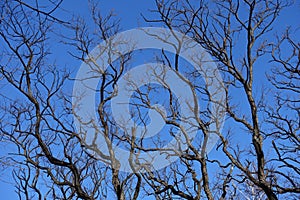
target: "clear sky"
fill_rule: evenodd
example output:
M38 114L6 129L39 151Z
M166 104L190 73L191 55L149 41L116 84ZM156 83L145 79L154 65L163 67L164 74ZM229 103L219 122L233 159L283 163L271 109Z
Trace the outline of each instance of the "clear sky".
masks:
M141 17L141 12L146 16L152 17L152 14L147 10L153 8L154 10L155 1L151 0L103 0L99 2L100 9L107 13L110 9L121 19L121 29L126 30L138 27L149 26L149 24L145 23ZM89 15L88 6L86 0L65 0L61 7L64 9L59 9L55 14L60 18L66 20L71 18L72 14L85 16ZM290 8L283 11L280 15L280 19L276 23L278 27L274 29L282 30L282 26L299 26L300 12L300 2L298 0L296 5ZM3 171L5 172L0 173L0 199L11 200L18 199L15 193L14 194L13 182L8 171ZM74 66L74 73L80 67L80 62L73 60L68 60L64 59L67 54L68 49L64 48L59 48L53 55L57 60L58 62L62 62L68 66ZM262 67L256 69L257 80L263 84L265 77L264 73L266 68ZM6 152L9 148L1 146L0 151ZM57 45L60 46L59 41L54 41L53 45Z

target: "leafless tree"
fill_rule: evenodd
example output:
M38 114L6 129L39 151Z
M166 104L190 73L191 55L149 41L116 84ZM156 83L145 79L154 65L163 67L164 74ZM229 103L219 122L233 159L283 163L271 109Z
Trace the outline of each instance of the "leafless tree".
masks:
M300 188L299 177L299 133L300 53L295 30L289 29L281 36L276 36L272 29L282 9L294 4L284 1L236 0L197 1L155 0L156 6L149 16L142 14L147 23L162 26L169 30L168 34L148 35L173 48L174 55L163 48L153 54L146 52L139 54L133 51L136 44L125 39L116 41L111 38L121 31L119 20L110 12L106 17L99 10L99 5L89 1L92 22L76 16L71 20L58 19L54 14L60 8L62 1L49 1L41 6L37 0L33 5L20 0L6 0L0 3L0 32L2 48L1 53L0 75L1 87L13 94L5 96L1 94L0 141L14 147L13 152L3 158L13 164L13 177L19 199L139 199L150 196L156 199L299 199ZM95 91L97 119L83 118L77 115L82 106L76 100L84 97L85 93L71 94L68 86L75 81L69 67L58 66L52 61L50 43L53 36L61 38L62 44L68 46L71 57L90 67L91 73L88 79L97 79L100 83ZM122 80L133 92L129 103L131 115L137 125L126 130L126 123L120 124L113 116L111 104L120 92ZM206 71L207 60L205 54L194 54L189 59L198 66L196 68L179 57L182 51L186 51L185 40L177 35L176 30L188 36L209 53L218 70ZM132 69L132 63L142 55L159 64L150 67L143 77L146 84L141 86L126 73ZM144 137L148 131L139 133L137 127L148 127L152 113L166 124L156 137ZM184 86L191 99L187 102L185 96L175 92L168 78L172 74ZM114 147L124 148L128 153L129 171L122 171L122 164L115 152ZM159 167L141 155L159 155L166 161L171 160L167 166ZM262 65L272 66L272 70L265 70L267 79L262 88L256 75ZM84 126L89 126L96 133L92 138L92 142L86 142ZM108 66L101 66L91 50L102 42L98 48L97 59L107 59ZM209 154L209 138L213 135L218 138L218 142ZM127 53L119 52L118 44L126 45ZM223 130L220 116L226 113L226 122ZM101 146L97 143L100 133L103 139ZM220 100L217 95L224 91L224 98ZM152 79L156 80L161 85L150 84ZM173 146L166 146L169 140L174 140ZM214 80L218 86L211 90ZM183 108L188 110L189 115L184 115ZM76 120L83 126L75 127ZM189 135L191 131L197 132L195 136ZM108 52L107 57L102 56L104 51ZM53 31L59 27L63 32ZM66 36L63 31L70 33Z
M193 164L176 166L171 172L174 179L154 178L152 184L156 193L171 193L187 199L198 199L203 196L208 199L221 198L237 198L237 192L241 198L250 197L276 199L283 196L287 198L299 198L299 161L299 89L299 45L296 40L290 37L290 31L277 41L272 41L269 36L274 37L273 26L281 10L291 5L291 2L269 1L248 1L215 1L211 3L204 1L193 2L187 1L156 1L157 9L153 11L159 15L160 19L150 19L145 16L146 21L162 24L168 28L178 30L190 36L207 50L214 58L223 74L227 95L225 104L231 126L226 135L219 133L220 143L216 149L223 149L219 159L215 159L208 156L200 159L191 151L188 157L181 156L185 163L193 161L199 161L201 168ZM274 105L270 99L274 97L274 90L268 94L264 88L257 85L256 70L261 67L258 59L270 59L270 54L278 67L274 68L272 75L268 75L270 82L276 87L275 91L279 91ZM186 174L180 181L176 178L183 172L184 166L191 177L189 182ZM216 166L216 173L206 173L208 166ZM188 189L186 182L198 184ZM234 138L243 138L244 143ZM200 188L205 189L202 195ZM224 160L220 159L223 152ZM198 187L198 191L194 189Z

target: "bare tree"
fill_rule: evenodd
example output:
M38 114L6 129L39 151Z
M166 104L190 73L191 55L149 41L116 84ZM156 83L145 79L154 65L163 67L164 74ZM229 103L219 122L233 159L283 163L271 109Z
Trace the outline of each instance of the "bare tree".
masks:
M69 72L55 66L55 64L47 61L50 51L48 47L48 36L52 33L53 22L57 21L61 22L51 15L61 2L48 1L53 9L49 12L45 12L37 7L33 7L21 1L3 1L1 5L1 28L0 33L3 44L1 66L1 76L8 85L6 90L14 91L12 97L3 97L1 109L4 114L1 121L1 132L2 140L15 144L16 150L9 157L15 164L13 171L13 176L16 183L16 191L21 199L41 199L45 198L62 199L71 199L75 198L92 199L107 195L107 189L101 184L106 181L107 173L106 167L91 159L80 147L80 139L76 134L72 125L71 106L67 92L62 88L69 77ZM92 182L93 187L89 187Z
M156 6L149 16L143 14L144 21L165 27L167 31L154 34L146 28L144 33L165 45L158 51L138 53L134 51L136 43L125 38L114 40L121 29L119 21L112 12L105 16L99 10L99 5L89 1L92 24L79 16L67 22L56 17L54 13L60 9L63 1L49 1L42 5L37 0L34 5L18 0L6 0L0 3L0 34L3 47L1 51L0 80L6 91L14 91L7 96L1 94L0 141L13 146L15 150L3 158L14 164L13 175L19 199L139 199L150 196L154 199L294 199L299 198L300 189L299 176L299 115L300 72L299 65L299 44L290 28L283 35L276 38L272 28L281 10L293 4L289 2L252 0L180 1L155 0ZM89 68L88 77L76 80L68 68L58 66L52 61L50 44L54 35L61 38L62 43L71 49L69 54ZM85 89L71 95L68 85L75 82L84 84L86 80L97 80L99 84L95 90L96 118L90 117L89 113L84 117L77 115L82 108L80 99L85 97ZM134 119L133 125L126 120L121 123L115 118L112 107L114 102L126 90L131 91L128 103L130 117ZM267 80L264 87L258 85L257 72L261 66L261 59L265 65L273 67L271 71L267 70ZM147 70L138 69L131 75L132 65L146 56L157 65L144 66ZM189 44L197 44L206 50L195 52L184 60L179 56L192 48ZM120 148L127 152L128 172L122 168L123 163L115 148ZM156 119L164 124L154 138L147 126L158 129ZM211 137L217 138L218 142L212 150ZM175 92L174 82L181 87L181 92ZM94 134L90 137L84 127L92 129ZM226 123L223 130L223 117L226 112ZM187 43L186 35L192 39L192 43ZM59 34L53 30L58 27L62 30ZM217 68L210 68L212 62ZM120 44L126 53L119 49ZM100 63L109 63L105 67ZM63 31L70 33L67 37ZM78 121L81 125L75 126ZM205 52L209 53L211 60Z
M270 125L270 129L267 136L272 138L272 146L275 150L275 154L272 160L279 167L273 168L272 174L275 178L276 189L279 194L290 193L297 199L297 195L292 193L299 193L299 183L298 179L299 175L299 156L297 152L299 152L299 96L299 58L299 44L292 37L289 28L282 37L279 37L277 43L272 46L272 56L275 66L272 71L272 74L268 76L269 81L276 87L274 99L274 103L272 106L266 107L266 120Z
M86 199L109 198L115 195L119 199L138 199L141 182L141 175L136 173L122 174L117 167L118 163L114 157L113 152L99 160L92 155L82 139L80 131L74 128L71 95L64 87L67 81L71 81L69 70L57 66L53 63L48 62L51 51L48 45L49 37L58 34L52 30L58 27L73 30L76 38L61 38L65 40L71 39L73 43L68 43L76 46L83 57L76 57L83 61L88 52L90 43L86 28L80 19L76 21L74 26L55 17L51 14L60 7L61 1L56 2L48 1L51 7L50 11L44 11L37 5L31 5L21 1L6 1L1 4L1 30L0 34L5 46L2 52L3 58L1 66L1 76L9 90L13 90L16 94L11 97L2 96L5 103L1 108L4 114L1 119L1 135L4 142L13 143L16 147L16 152L12 152L12 156L7 156L17 166L13 170L13 177L16 183L16 191L21 199L43 198L64 199ZM130 55L124 55L124 60L120 61L118 69L111 65L112 72L103 75L103 83L99 91L100 101L98 109L101 125L105 130L105 137L110 141L115 137L111 132L115 130L114 125L107 117L108 113L104 105L111 97L106 96L109 92L108 88L115 84L122 73L125 64ZM94 5L91 8L93 18L101 34L94 37L97 41L105 39L118 31L118 24L110 20L112 14L102 19ZM70 54L75 56L76 52Z
M211 3L200 1L196 3L188 1L156 1L157 9L153 11L159 15L159 19L151 19L144 17L146 21L161 24L172 30L178 30L190 36L207 50L215 59L223 73L227 96L225 104L231 126L226 135L219 133L221 142L216 149L222 149L224 157L215 159L209 157L199 159L193 151L189 152L188 157L180 156L184 163L199 161L201 168L193 164L176 166L171 172L174 179L160 178L161 174L154 178L152 184L156 193L170 193L188 199L199 199L203 195L208 199L233 197L240 193L244 199L246 194L250 197L277 199L283 194L288 194L297 197L299 192L299 174L297 170L299 166L299 147L299 126L298 98L289 93L299 94L299 44L287 33L283 38L273 42L267 39L272 33L273 25L281 10L291 4L290 2L270 1L215 1ZM273 74L268 77L270 81L278 90L287 92L289 97L285 97L281 92L276 98L276 105L267 101L270 96L260 87L261 93L254 93L257 89L255 71L259 68L258 59L269 59L270 54L280 67L274 69ZM187 174L179 182L177 178L184 168L191 177L188 182ZM217 173L207 174L207 166L216 166ZM240 145L241 141L232 138L247 138L248 143ZM190 188L187 187L187 182L197 184ZM286 41L292 47L288 49L284 46ZM273 129L264 124L271 122ZM201 189L195 190L196 186L205 190L201 194ZM283 49L292 53L283 53ZM241 101L234 100L238 96ZM173 66L176 70L176 61ZM200 127L205 134L204 128ZM215 182L217 176L219 181Z

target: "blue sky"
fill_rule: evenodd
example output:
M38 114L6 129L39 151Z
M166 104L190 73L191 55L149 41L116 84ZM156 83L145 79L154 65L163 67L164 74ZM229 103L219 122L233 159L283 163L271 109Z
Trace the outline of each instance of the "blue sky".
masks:
M104 13L110 10L114 11L117 17L121 19L121 29L124 30L145 26L150 26L144 22L140 15L142 13L146 16L152 17L152 14L147 10L155 7L155 2L151 0L129 0L125 1L119 0L103 0L99 2L100 9L104 11ZM88 7L86 1L80 0L65 0L62 6L65 10L59 10L55 14L65 20L71 18L72 13L86 16L89 14ZM279 35L283 27L290 25L293 27L299 26L300 12L300 3L298 0L294 6L283 11L280 15L280 19L275 23L278 25L273 28L277 30ZM0 181L0 193L1 199L12 200L18 199L16 195L13 187L12 180L7 172L4 172L4 174L0 173L1 180ZM72 66L75 72L80 67L80 62L71 59L65 60L68 49L60 49L52 55L56 58L58 63L63 63L68 66ZM264 67L265 61L258 61L262 63L261 68L256 68L257 86L258 87L263 84L265 84L265 77L264 72L269 69ZM0 151L6 152L11 147L7 147L1 146ZM55 45L57 41L56 41L52 44ZM70 58L69 56L66 58Z
M122 30L125 30L138 27L139 26L143 26L143 21L140 17L140 13L145 13L150 7L154 5L153 1L143 0L144 1L132 0L127 1L111 0L105 1L99 1L99 4L105 15L108 11L113 11L121 21L121 26ZM86 17L89 16L89 13L87 1L81 0L65 0L62 5L62 9L58 10L55 15L65 20L71 19L73 14L76 15L82 15ZM14 183L9 170L4 170L6 171L0 172L0 199L13 200L18 199L18 197L14 191ZM69 66L72 70L72 71L76 72L80 66L80 62L74 59L65 59L68 58L72 58L68 54L68 48L57 48L57 51L53 51L53 55L51 57L55 59L57 64L63 63L63 65ZM5 94L7 96L16 97L17 94L11 91L15 91L7 88L8 87L3 88L0 87L1 90L1 94ZM11 152L14 148L9 145L1 145L0 150L3 153ZM53 43L51 45L63 47L59 42L59 38L55 38Z

